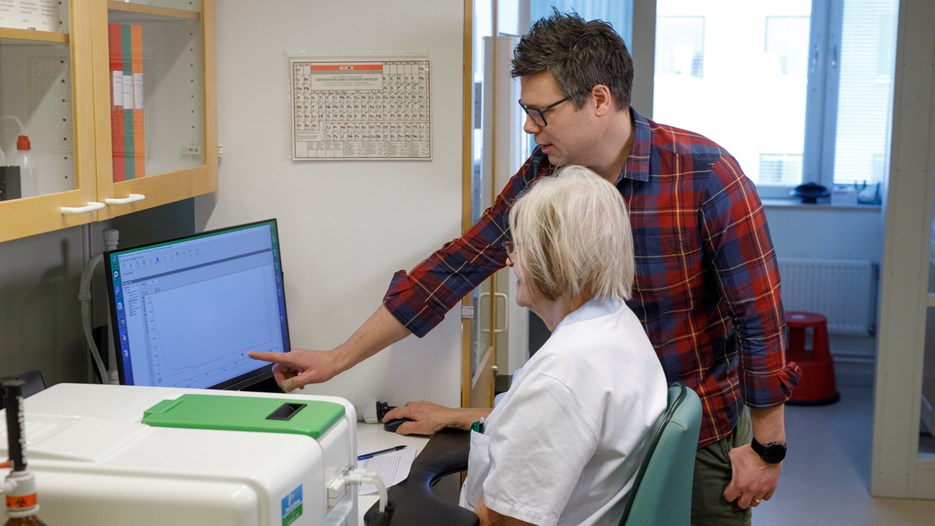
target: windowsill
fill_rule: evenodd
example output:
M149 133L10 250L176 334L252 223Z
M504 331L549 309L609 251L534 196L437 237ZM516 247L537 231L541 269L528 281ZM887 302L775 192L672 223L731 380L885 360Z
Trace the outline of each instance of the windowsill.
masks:
M868 205L864 204L850 205L832 204L829 202L821 202L814 204L805 204L796 199L764 198L761 200L765 208L790 208L816 210L841 211L867 211L878 212L882 209L882 205Z

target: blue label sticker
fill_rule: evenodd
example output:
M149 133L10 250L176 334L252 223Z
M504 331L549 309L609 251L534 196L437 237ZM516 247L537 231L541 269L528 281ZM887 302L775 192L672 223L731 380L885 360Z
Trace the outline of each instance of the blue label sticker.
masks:
M282 526L288 526L292 524L302 515L303 507L302 485L301 484L292 491L281 500L282 518Z

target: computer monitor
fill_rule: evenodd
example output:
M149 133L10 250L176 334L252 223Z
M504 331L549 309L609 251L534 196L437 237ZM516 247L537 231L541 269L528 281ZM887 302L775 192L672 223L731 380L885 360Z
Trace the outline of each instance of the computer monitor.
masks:
M271 365L247 357L247 351L288 352L290 347L276 219L271 219L197 234L183 238L108 252L105 256L114 339L118 354L117 365L121 384L132 385L207 388L241 390L272 378Z

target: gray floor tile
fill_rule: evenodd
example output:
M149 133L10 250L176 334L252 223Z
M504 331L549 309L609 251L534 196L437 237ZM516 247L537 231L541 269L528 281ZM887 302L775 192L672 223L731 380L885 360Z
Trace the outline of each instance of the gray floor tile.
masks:
M762 504L754 510L753 526L815 525L820 526L935 526L935 501L919 500L871 498L869 481L873 419L873 388L841 386L841 399L838 403L824 406L787 406L785 410L787 435L790 451L784 464L779 486L772 500Z

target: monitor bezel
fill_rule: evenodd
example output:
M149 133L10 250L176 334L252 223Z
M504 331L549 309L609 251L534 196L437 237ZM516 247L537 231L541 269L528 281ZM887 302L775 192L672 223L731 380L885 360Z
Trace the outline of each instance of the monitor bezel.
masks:
M112 344L114 345L116 366L120 385L127 385L125 368L121 350L118 313L115 307L115 294L111 256L131 252L154 248L162 245L218 235L234 231L247 229L263 225L270 225L273 239L277 248L274 255L282 282L283 292L282 305L284 321L284 352L291 352L291 341L285 293L285 272L282 265L282 254L277 218L262 220L219 228L169 239L123 247L104 252L103 256L106 272L105 279L108 291L107 298L109 314L112 326ZM265 383L273 377L272 364L263 364L258 368L218 384L202 389L227 390L247 390L256 385Z

